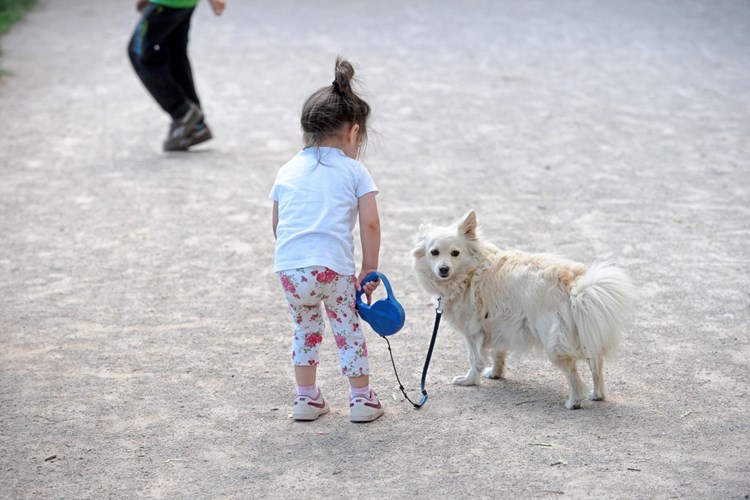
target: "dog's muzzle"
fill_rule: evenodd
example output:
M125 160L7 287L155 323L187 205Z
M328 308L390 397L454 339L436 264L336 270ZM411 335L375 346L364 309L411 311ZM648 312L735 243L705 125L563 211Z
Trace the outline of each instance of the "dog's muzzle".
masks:
M450 268L449 267L444 265L445 266L440 266L438 269L438 276L442 278L446 278L448 277L450 272Z

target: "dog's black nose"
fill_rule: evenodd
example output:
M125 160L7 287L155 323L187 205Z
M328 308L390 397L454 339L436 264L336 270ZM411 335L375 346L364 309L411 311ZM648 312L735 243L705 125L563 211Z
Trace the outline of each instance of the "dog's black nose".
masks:
M447 277L449 273L450 269L448 266L442 266L438 268L438 270L440 277Z

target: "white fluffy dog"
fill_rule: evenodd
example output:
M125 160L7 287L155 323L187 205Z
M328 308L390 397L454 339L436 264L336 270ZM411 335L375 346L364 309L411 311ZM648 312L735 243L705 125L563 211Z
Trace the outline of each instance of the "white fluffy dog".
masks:
M428 292L441 296L445 317L464 336L468 351L469 369L466 374L454 378L452 383L466 386L479 384L481 370L486 378L503 378L507 351L542 350L553 364L563 372L568 380L569 390L565 406L569 409L579 408L587 389L577 372L577 361L585 358L592 372L594 387L588 398L599 401L605 398L603 371L605 356L617 347L623 325L633 309L635 293L632 283L624 272L609 262L598 262L589 266L547 254L529 254L513 249L501 250L478 237L476 213L472 210L458 222L448 227L421 226L417 247L412 252L414 267L421 283Z

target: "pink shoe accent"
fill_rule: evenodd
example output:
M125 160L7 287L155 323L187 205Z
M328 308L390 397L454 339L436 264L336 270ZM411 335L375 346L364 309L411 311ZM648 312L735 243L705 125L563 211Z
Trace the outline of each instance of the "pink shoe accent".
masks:
M364 403L364 405L375 409L380 409L382 408L382 404L378 399L377 404L375 404L368 402Z

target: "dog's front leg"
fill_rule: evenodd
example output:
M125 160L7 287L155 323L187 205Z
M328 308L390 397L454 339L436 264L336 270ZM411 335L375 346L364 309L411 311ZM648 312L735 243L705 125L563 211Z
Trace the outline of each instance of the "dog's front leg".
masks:
M484 340L481 332L474 334L465 334L465 340L468 352L469 369L465 375L457 376L452 379L452 383L457 385L466 386L479 385L480 381L480 375L483 365L481 351Z

